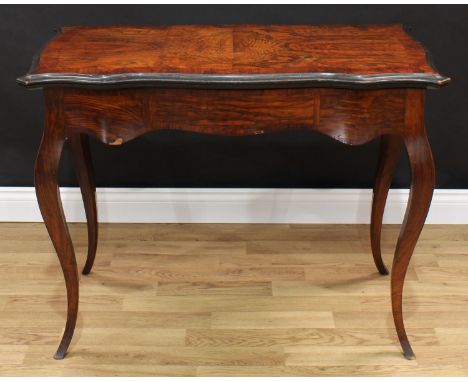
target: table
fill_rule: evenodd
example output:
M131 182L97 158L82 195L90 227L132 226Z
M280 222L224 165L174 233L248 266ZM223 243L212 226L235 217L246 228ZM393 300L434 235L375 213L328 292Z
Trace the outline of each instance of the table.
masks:
M35 59L29 72L17 80L27 88L43 88L46 106L44 131L35 166L35 186L40 210L62 267L67 291L68 310L64 334L54 358L63 359L71 342L77 318L79 294L79 278L73 246L63 212L57 178L58 167L65 140L69 143L86 213L88 232L88 255L82 274L91 272L96 253L98 233L95 188L88 139L90 135L109 145L120 145L150 131L169 129L236 136L267 133L289 129L309 129L326 135L348 145L360 145L380 136L380 151L373 195L370 234L373 257L377 269L383 275L389 274L381 258L380 240L383 212L401 144L406 147L412 174L409 201L394 256L391 277L392 311L397 334L406 358L415 358L404 327L402 308L402 290L409 262L429 209L434 187L434 164L424 125L424 102L426 89L439 87L449 82L450 78L440 75L427 59L425 49L398 25L351 26L269 25L182 25L155 27L121 26L66 27L60 30Z

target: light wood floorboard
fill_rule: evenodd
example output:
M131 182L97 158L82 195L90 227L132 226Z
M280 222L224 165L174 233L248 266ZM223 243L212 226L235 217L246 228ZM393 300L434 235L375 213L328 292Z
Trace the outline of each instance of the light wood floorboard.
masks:
M89 276L80 276L80 309L76 332L67 356L62 362L52 358L65 323L65 289L60 268L43 223L0 223L0 376L61 376L375 376L468 376L468 226L429 225L425 227L412 260L405 285L404 307L407 330L417 358L410 362L402 356L392 321L389 278L378 274L373 264L367 225L209 224L102 224L95 267ZM80 268L84 263L87 243L85 224L70 224ZM386 264L390 267L399 226L384 226L382 246Z

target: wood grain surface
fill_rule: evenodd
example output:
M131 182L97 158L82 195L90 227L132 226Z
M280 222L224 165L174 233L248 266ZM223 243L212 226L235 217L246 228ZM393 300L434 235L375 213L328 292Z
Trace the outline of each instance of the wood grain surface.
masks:
M59 82L63 83L106 84L157 82L155 75L167 75L158 81L166 85L177 80L202 86L213 82L228 83L242 80L234 76L241 76L244 84L253 81L262 86L277 86L284 82L293 87L310 79L323 84L340 78L339 83L382 83L389 86L395 81L424 87L429 84L442 85L450 80L442 76L427 62L425 49L405 32L401 25L377 25L355 26L346 25L324 26L302 25L175 25L162 27L126 26L67 26L44 48L30 72L18 81L24 85ZM319 72L320 76L303 76ZM359 76L372 76L366 79ZM390 75L398 78L386 78Z
M26 375L129 376L134 375L301 376L455 376L468 375L468 284L465 277L468 273L468 226L428 226L424 228L408 271L404 298L408 333L417 358L411 361L403 359L394 329L390 303L389 278L379 275L371 260L367 225L321 225L145 224L102 224L99 251L92 274L81 278L81 306L75 335L68 356L60 363L51 358L64 324L66 298L61 270L43 223L0 223L0 375ZM86 224L70 224L70 231L74 240L80 269L85 262L87 250ZM383 227L382 251L386 263L390 265L400 226Z
M65 27L62 33L49 43L42 53L39 65L32 73L61 73L104 74L134 72L219 74L248 74L325 72L360 74L399 73L411 72L418 73L436 73L427 63L425 53L421 46L404 32L400 26L331 26L229 25L223 26L188 26L146 27Z
M404 128L407 90L403 89L354 90L336 89L288 89L236 90L192 89L111 89L98 91L91 89L73 89L65 88L63 94L63 103L65 124L71 133L78 131L92 135L106 144L122 144L150 131L165 129L188 131L201 133L239 136L269 133L276 131L296 129L310 129L329 136L341 142L349 144L362 144L384 134L404 134ZM56 88L45 90L51 96L55 95Z

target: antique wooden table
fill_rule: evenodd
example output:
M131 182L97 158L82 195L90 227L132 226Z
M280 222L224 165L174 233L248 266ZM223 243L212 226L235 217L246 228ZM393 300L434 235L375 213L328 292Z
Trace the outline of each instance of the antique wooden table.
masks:
M83 275L91 271L96 252L98 231L94 181L87 136L92 135L108 145L120 145L152 130L173 129L213 134L236 135L262 134L287 129L311 129L349 145L363 144L381 136L381 145L373 198L370 230L373 257L378 270L382 275L389 274L381 258L380 239L383 213L401 142L406 148L412 173L411 189L407 209L394 255L391 277L391 293L394 322L405 357L411 360L414 356L405 331L402 313L402 289L407 268L430 205L434 186L434 164L424 125L424 101L426 89L442 86L451 80L439 74L426 59L426 51L398 25L376 26L330 26L223 25L219 26L176 26L154 27L113 26L101 27L65 27L37 56L29 72L17 81L28 88L43 88L46 106L45 125L35 167L35 186L40 209L63 270L67 290L68 310L65 332L54 358L62 360L71 341L77 319L79 280L74 251L62 208L57 178L58 167L64 142L69 142L86 212L88 231L88 253Z

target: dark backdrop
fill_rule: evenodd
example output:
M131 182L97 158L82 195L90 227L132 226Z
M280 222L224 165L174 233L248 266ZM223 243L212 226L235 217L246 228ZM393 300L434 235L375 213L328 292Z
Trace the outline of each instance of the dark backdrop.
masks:
M428 133L432 143L437 169L437 188L468 188L468 95L468 6L457 6L301 5L297 6L241 5L173 5L169 6L155 5L46 5L9 5L0 8L0 186L31 186L33 182L33 165L42 130L43 104L41 91L28 91L15 84L15 78L27 71L33 55L52 36L54 27L66 25L105 24L141 24L145 25L205 23L270 23L291 24L296 23L327 24L342 23L355 24L402 23L431 51L440 72L452 77L453 82L444 88L428 91L426 117ZM349 147L312 132L299 131L277 133L270 135L232 138L200 135L182 132L157 132L148 134L120 147L108 147L96 141L91 142L98 186L127 187L322 187L367 188L372 187L378 148L377 141L359 147ZM402 151L393 187L407 187L409 179L406 156ZM66 147L61 167L61 185L76 185Z

